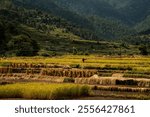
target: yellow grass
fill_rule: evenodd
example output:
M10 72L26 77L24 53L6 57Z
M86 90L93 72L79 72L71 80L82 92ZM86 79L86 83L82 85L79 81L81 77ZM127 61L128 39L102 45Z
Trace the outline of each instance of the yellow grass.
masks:
M139 57L131 58L123 57L125 58L113 57L100 57L92 55L88 56L84 56L80 55L81 56L71 55L65 55L67 56L54 57L50 58L38 57L20 57L4 58L6 59L1 58L0 61L0 65L4 63L20 63L37 64L41 64L39 63L46 64L64 65L67 65L78 64L82 67L91 66L99 67L103 67L109 65L112 67L129 67L129 66L135 70L150 70L150 57ZM83 62L82 64L82 58L86 58L87 59L84 64Z
M84 85L68 84L56 84L38 83L29 83L23 84L19 83L21 84L14 84L4 85L0 85L0 98L16 98L33 99L69 99L78 97L85 96L89 95L90 91L90 89L89 87Z

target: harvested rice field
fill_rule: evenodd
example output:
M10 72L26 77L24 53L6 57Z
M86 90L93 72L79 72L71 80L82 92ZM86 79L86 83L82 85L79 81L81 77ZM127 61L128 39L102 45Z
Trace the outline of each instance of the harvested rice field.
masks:
M138 56L133 57L128 56L122 57L115 57L92 55L86 56L68 55L63 56L53 57L23 57L1 58L0 61L0 99L61 99L86 99L90 100L103 99L137 99L141 100L146 99L150 99L150 57L146 57ZM61 86L62 90L57 92L57 98L53 98L56 96L51 92ZM64 95L63 93L63 89L68 90L68 93ZM84 93L82 95L81 91L82 89ZM77 91L73 88L77 87ZM9 93L13 91L15 93ZM29 91L31 93L25 93ZM30 94L36 94L33 96Z

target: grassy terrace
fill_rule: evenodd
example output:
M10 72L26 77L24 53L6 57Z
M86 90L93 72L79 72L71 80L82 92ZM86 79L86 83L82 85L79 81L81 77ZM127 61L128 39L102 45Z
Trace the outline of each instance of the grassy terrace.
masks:
M138 78L150 78L150 58L149 56L141 57L143 56L129 57L121 57L123 58L117 57L110 57L106 56L90 55L86 56L80 55L63 55L65 56L49 57L20 57L2 58L0 60L0 66L3 67L13 64L17 67L18 64L23 67L22 65L26 64L34 66L41 65L41 64L47 67L47 66L51 65L55 67L60 65L63 66L69 66L72 68L81 68L91 70L89 69L94 69L98 70L103 74L105 74L101 76L110 76L114 73L118 73L123 72L123 76L125 77ZM86 58L85 62L83 64L82 59L82 58Z
M15 98L32 99L70 99L79 97L88 96L90 93L90 89L89 87L84 85L68 84L56 84L38 83L18 83L14 84L0 85L0 98L4 99L7 98Z
M140 57L140 56L132 58L130 57L125 57L121 58L117 57L101 57L92 55L88 56L84 56L78 55L80 56L74 55L65 55L67 56L62 56L49 58L39 57L30 57L32 58L26 57L22 57L4 58L6 59L1 58L0 61L0 66L4 66L9 64L10 63L20 63L37 64L46 64L63 65L68 65L73 66L78 65L83 68L104 68L108 70L115 70L113 69L119 70L123 69L124 70L123 68L126 68L127 70L138 71L150 71L150 57ZM82 58L86 58L87 59L84 64L82 61Z
M99 99L107 97L113 99L150 99L150 94L149 96L150 88L150 82L148 78L150 78L150 56L144 57L140 56L132 57L115 57L92 55L87 56L77 55L64 55L66 56L46 57L22 57L0 58L0 76L1 80L0 91L0 98L3 99L12 98L16 99L17 98L22 99L20 98L27 99L77 99L89 97L93 99L97 98ZM25 80L32 82L40 80L46 82L44 83L27 83L23 82ZM8 81L13 81L14 84L3 84ZM96 78L92 76L96 74L101 77ZM83 57L86 59L84 63L82 61ZM74 68L72 69L65 69L67 68ZM24 83L15 83L17 82L22 82ZM51 84L46 83L48 82L51 82ZM118 74L120 76L115 76ZM56 84L52 84L55 82ZM70 83L72 84L65 84ZM123 96L128 95L125 97Z

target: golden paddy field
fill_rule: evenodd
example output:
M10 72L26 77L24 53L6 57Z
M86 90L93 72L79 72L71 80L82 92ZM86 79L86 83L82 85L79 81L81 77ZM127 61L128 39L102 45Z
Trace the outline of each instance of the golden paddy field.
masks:
M115 57L92 55L87 56L75 55L64 55L66 56L50 57L23 57L1 58L0 61L0 98L11 98L48 99L63 99L74 99L78 97L80 99L84 99L79 97L85 97L85 99L91 99L91 98L86 98L88 94L79 95L79 93L75 94L75 88L72 92L69 88L69 86L81 85L81 91L83 86L88 86L90 87L88 95L95 99L102 99L103 97L107 99L150 99L149 92L150 94L150 57L146 57L138 56L133 57L128 56L124 57ZM68 87L69 94L67 96L63 96L63 90L57 93L57 98L53 98L51 91L53 91L50 86L55 87L59 86L63 89L63 85L66 85L64 89ZM24 90L26 92L27 90L32 93L24 93L18 94L21 97L16 97L14 96L17 91L20 92ZM31 94L41 94L37 96L31 96ZM20 90L13 88L15 87L21 87ZM44 86L39 83L46 83ZM10 90L15 93L10 93L9 90ZM83 88L85 92L88 90ZM34 83L32 82L38 82L39 84ZM83 63L83 57L85 60ZM36 90L33 89L33 85L34 87ZM11 96L5 95L10 94Z

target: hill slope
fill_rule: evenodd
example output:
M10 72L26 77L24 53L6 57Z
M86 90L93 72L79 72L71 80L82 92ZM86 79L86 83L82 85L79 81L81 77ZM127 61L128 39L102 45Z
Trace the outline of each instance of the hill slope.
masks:
M110 5L104 2L102 2L98 0L92 0L94 1L88 0L75 0L77 1L71 0L68 1L64 0L34 0L36 1L28 0L13 0L14 4L24 7L29 8L39 9L46 12L50 13L54 15L62 18L66 20L71 23L86 29L92 32L96 32L95 36L96 35L99 38L107 39L117 38L122 36L129 35L133 33L134 32L127 27L129 26L126 26L120 22L119 23L119 18L125 19ZM93 21L88 17L95 17L96 15L97 19L103 19L103 22L99 22L98 20L95 20L93 25ZM103 27L99 27L95 26L95 22L97 26L98 24L103 25ZM121 30L118 29L118 27L121 27ZM106 34L102 34L102 32L106 33ZM119 34L119 35L117 34L118 32ZM104 23L105 25L102 24ZM117 22L116 20L117 18ZM107 31L106 29L107 27ZM110 33L110 37L109 35Z
M149 26L146 25L149 20L149 2L146 0L143 2L139 0L135 1L128 0L123 2L122 0L115 0L117 1L109 0L68 0L15 0L0 0L0 19L0 34L1 38L0 43L0 54L25 56L28 55L30 56L35 55L51 55L68 53L79 54L97 53L104 54L122 54L120 53L128 54L139 53L139 48L142 44L149 43L149 34L143 34L143 32L149 29ZM142 32L141 35L139 32ZM122 50L122 52L119 51Z

